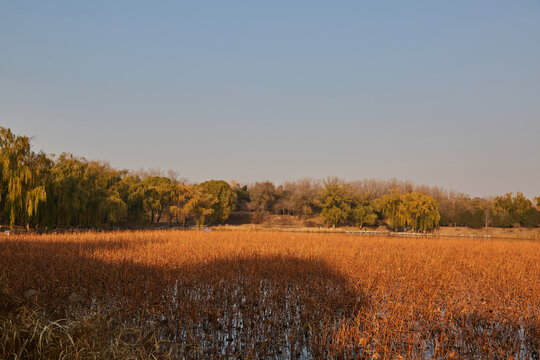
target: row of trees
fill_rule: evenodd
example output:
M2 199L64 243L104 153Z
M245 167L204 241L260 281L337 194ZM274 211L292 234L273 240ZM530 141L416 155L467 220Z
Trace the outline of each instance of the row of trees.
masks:
M463 194L448 192L436 187L416 186L410 182L371 180L348 182L335 178L319 181L305 179L276 186L269 181L246 185L218 180L207 181L200 184L188 184L173 174L166 176L156 172L133 172L115 169L103 162L86 160L66 153L56 156L32 152L29 137L15 135L9 129L0 127L0 223L30 227L37 226L57 227L74 226L86 227L144 225L166 222L183 225L224 224L235 209L253 214L253 218L263 219L267 214L296 215L305 218L319 214L329 226L347 225L360 227L386 224L394 230L428 231L440 225L478 227L489 226L512 227L521 226L534 227L540 224L540 197L530 200L520 193L490 198L472 198Z
M516 194L508 193L502 196L479 198L472 198L463 194L449 194L445 196L438 195L434 197L439 204L441 219L440 223L444 226L462 226L474 228L489 227L501 227L505 228L514 227L535 227L540 225L540 196L536 197L532 201L528 199L521 193L517 192Z
M270 182L255 183L245 188L246 195L238 198L251 199L242 207L256 211L278 214L291 214L304 216L320 213L329 225L369 226L386 223L391 229L412 229L426 231L438 226L461 226L474 228L489 227L535 227L540 225L540 196L530 200L521 193L508 193L502 196L483 198L473 198L465 194L446 191L437 187L417 186L411 183L394 180L367 180L347 182L334 178L319 182L308 179L286 183L277 187Z
M347 183L337 178L330 178L320 183L305 179L298 182L284 184L276 188L271 182L256 183L247 189L250 201L248 206L253 210L261 212L271 212L285 214L296 214L304 216L319 213L327 224L333 226L347 225L359 227L372 226L385 220L393 230L403 230L428 231L438 226L440 218L437 202L428 194L400 190L395 186L391 192L381 192L376 198L371 191L365 191L355 183Z
M102 162L88 160L65 153L57 157L31 151L29 137L15 135L8 129L0 127L0 222L8 225L60 227L70 226L93 227L121 225L146 225L152 223L160 223L164 217L169 221L184 225L189 224L224 223L236 205L236 194L225 181L209 181L196 185L188 185L173 178L131 173L125 170L117 170Z

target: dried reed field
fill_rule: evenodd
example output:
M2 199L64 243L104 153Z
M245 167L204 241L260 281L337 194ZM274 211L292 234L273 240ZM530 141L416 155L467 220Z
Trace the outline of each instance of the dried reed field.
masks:
M540 243L536 241L373 237L356 235L234 231L128 231L113 233L90 233L32 236L7 236L0 240L0 359L66 358L315 359L539 359L540 331Z

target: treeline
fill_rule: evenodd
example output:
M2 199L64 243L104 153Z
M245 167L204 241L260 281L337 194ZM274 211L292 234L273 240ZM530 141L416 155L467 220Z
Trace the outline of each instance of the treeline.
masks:
M34 153L31 149L29 137L14 135L9 129L0 128L0 223L4 224L31 227L86 227L121 226L141 226L160 223L165 217L169 223L186 224L216 224L225 222L236 205L236 194L225 181L209 181L196 185L187 185L173 178L114 169L104 162L91 161L65 153L56 157L42 153Z
M463 194L448 192L436 187L416 186L410 182L371 180L348 182L335 178L318 181L307 179L276 185L268 181L242 185L215 179L198 184L188 184L175 176L141 171L137 172L114 169L107 163L89 160L66 153L57 156L32 152L29 137L15 135L8 129L0 126L0 223L12 226L37 227L86 227L141 226L164 223L186 226L225 224L233 211L248 212L254 221L263 221L270 214L291 215L308 218L319 214L328 226L386 226L397 231L410 230L429 231L439 226L464 226L476 228L489 226L508 227L534 227L540 224L540 197L534 198L534 203L520 193L488 198L472 198Z
M295 182L289 182L277 187L270 182L260 182L244 187L244 193L238 199L245 199L243 208L263 214L287 214L305 216L320 214L327 224L336 226L345 225L362 227L386 225L393 230L405 230L428 231L438 226L458 226L475 228L490 227L536 227L540 225L540 195L531 201L521 193L508 193L502 196L483 198L473 198L465 194L443 190L439 187L419 186L407 181L369 179L358 181L346 182L337 178L320 181L305 179Z
M245 208L255 211L257 219L269 213L306 216L320 214L326 223L331 226L339 226L344 225L360 227L371 226L385 222L394 230L403 230L412 229L418 231L428 231L438 226L440 218L437 202L427 194L400 189L401 183L396 182L388 183L396 186L380 188L385 182L372 182L373 188L367 188L368 183L355 182L347 183L338 178L329 178L321 182L305 179L295 182L289 182L277 187L269 181L256 183L239 190L245 193L238 197L245 200Z

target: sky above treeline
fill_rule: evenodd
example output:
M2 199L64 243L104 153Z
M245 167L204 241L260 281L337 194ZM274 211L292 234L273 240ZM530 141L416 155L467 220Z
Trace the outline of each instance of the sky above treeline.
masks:
M370 178L407 180L482 196L521 191L530 197L540 195L540 2L532 1L160 1L0 1L0 125L33 137L34 150L50 153L70 152L94 160L108 160L113 167L133 169L148 168L172 169L191 181L214 179L236 180L243 183L269 179L277 183L307 177L339 176L347 180Z

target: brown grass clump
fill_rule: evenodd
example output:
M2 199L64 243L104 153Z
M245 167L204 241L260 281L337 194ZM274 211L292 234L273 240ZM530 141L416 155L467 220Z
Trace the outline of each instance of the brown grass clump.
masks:
M241 358L361 359L365 358L442 359L539 359L540 326L540 243L532 241L369 237L357 235L230 231L149 231L8 237L0 240L0 269L2 287L0 293L0 358L171 358L218 359Z

